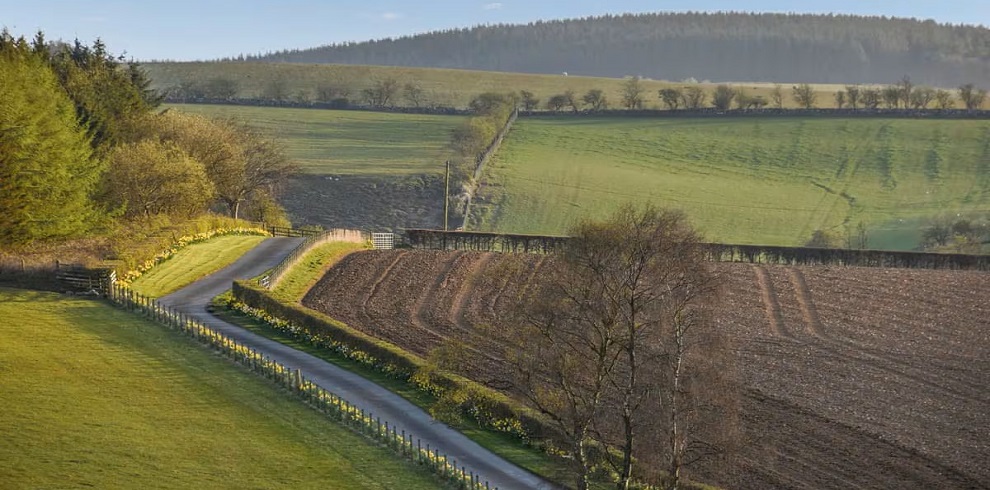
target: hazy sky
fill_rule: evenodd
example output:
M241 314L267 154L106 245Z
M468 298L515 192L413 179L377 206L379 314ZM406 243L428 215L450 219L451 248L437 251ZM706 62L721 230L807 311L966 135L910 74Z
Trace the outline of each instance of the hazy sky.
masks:
M192 60L261 53L288 48L303 48L344 41L356 41L418 33L432 30L492 23L524 23L529 21L625 12L745 10L763 12L827 12L924 18L941 22L990 25L990 0L654 0L418 0L414 1L380 0L349 1L255 0L0 0L0 24L17 35L31 35L41 28L50 39L80 39L88 42L100 37L107 43L111 51L141 60L158 59Z

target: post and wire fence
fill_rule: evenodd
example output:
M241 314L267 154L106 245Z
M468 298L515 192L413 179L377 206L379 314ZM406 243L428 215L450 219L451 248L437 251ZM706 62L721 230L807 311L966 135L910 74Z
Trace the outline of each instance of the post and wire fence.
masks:
M291 391L325 415L382 444L397 454L427 468L459 489L469 490L498 490L479 474L447 456L428 443L424 445L420 439L369 411L360 408L306 378L300 370L290 368L251 347L247 346L177 310L162 305L156 300L117 284L110 284L105 289L105 296L113 303L124 310L138 314L197 340L216 352Z

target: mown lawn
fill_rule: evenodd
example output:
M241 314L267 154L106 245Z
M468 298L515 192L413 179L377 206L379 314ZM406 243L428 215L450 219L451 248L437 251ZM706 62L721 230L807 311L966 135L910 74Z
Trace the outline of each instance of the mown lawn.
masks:
M940 214L985 214L990 211L990 121L821 118L637 119L587 117L519 119L489 170L484 195L489 204L476 206L475 222L487 231L562 235L577 218L604 215L621 203L651 201L666 206L684 209L709 240L737 243L799 245L807 241L816 228L844 237L861 221L868 226L871 248L910 249L917 245L925 220Z
M442 174L444 161L451 157L447 148L451 131L465 119L460 116L448 116L350 111L186 104L176 104L168 106L182 111L214 117L235 117L278 137L303 172L311 174L344 175L394 176L418 174Z
M265 240L265 236L237 235L215 237L207 241L190 245L180 250L171 258L159 264L133 282L132 289L146 296L153 297L161 297L177 290L203 277L219 270L234 262L245 253Z
M67 297L46 293L0 288L0 318L9 319L0 330L0 398L3 402L3 415L0 419L0 488L315 488L350 489L439 488L439 483L426 472L327 419L269 383L213 355L183 337L96 300Z

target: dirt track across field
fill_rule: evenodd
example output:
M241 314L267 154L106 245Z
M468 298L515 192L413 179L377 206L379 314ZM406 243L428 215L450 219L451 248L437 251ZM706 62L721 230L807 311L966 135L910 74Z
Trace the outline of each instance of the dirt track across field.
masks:
M741 456L740 471L735 475L708 475L734 488L990 488L990 322L990 273L833 267L793 267L719 263L716 267L726 282L717 322L732 334L744 387L742 422L749 444ZM469 376L498 388L505 382L501 348L496 338L512 331L501 319L532 282L548 275L542 256L430 251L371 251L352 254L333 267L304 300L304 304L424 356L450 338L466 343L471 354L464 369Z

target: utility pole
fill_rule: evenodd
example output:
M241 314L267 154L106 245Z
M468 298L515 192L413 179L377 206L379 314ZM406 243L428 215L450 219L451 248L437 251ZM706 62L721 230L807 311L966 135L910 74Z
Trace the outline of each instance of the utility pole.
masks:
M444 231L448 231L448 224L449 202L449 189L450 167L450 161L446 159L445 166L445 182L444 205Z

